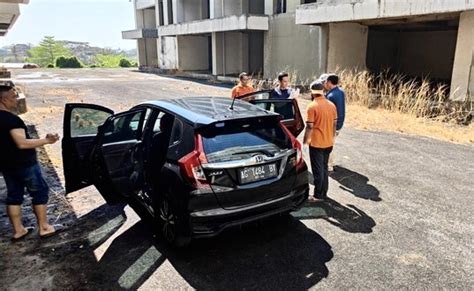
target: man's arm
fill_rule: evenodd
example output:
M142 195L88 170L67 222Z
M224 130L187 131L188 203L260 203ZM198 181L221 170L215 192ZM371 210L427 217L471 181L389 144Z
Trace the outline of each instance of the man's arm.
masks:
M52 144L59 140L59 136L56 134L49 134L45 137L47 138L39 139L27 139L26 136L25 130L22 128L16 128L18 129L14 129L10 130L10 135L11 133L12 138L19 149L34 149L43 146L47 144Z
M311 122L307 122L306 126L305 131L303 142L305 144L309 144L311 135L312 133L313 127L313 123Z

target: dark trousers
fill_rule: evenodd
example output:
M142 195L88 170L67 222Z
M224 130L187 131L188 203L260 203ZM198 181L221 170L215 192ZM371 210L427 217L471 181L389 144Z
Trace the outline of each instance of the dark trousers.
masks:
M314 179L314 187L315 185L314 193L315 198L323 198L327 197L328 187L328 162L330 154L332 150L332 147L328 148L318 148L310 147L309 149L311 165L313 175Z

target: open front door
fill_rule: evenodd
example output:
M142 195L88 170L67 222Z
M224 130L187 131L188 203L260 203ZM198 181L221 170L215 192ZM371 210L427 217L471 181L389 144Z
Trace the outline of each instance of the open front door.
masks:
M66 183L66 193L70 193L88 186L92 184L92 178L94 174L92 168L90 157L91 152L95 145L99 127L114 113L112 110L98 105L88 104L74 104L73 103L65 105L65 111L63 129L62 151L64 172Z
M282 122L296 138L304 129L304 121L299 108L298 103L296 99L272 99L270 98L272 90L265 90L263 91L259 91L241 96L239 99L245 101L247 101L260 107L266 110L278 113L282 116Z

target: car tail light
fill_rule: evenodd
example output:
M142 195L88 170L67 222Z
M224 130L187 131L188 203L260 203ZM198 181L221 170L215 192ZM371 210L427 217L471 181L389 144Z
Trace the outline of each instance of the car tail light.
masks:
M180 166L181 170L184 175L193 186L198 189L210 189L210 186L205 175L202 165L208 162L203 149L201 135L196 135L195 141L196 147L193 151L179 160L178 162Z
M293 148L295 148L297 152L296 164L296 168L298 169L302 167L304 163L302 148L301 144L286 127L283 123L280 122L280 124L283 129L289 138L290 138Z

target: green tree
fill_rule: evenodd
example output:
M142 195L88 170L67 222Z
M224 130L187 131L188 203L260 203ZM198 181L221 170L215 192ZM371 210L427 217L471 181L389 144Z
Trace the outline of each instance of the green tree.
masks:
M50 36L45 36L43 40L39 44L39 45L34 47L27 52L31 57L26 60L29 62L35 63L43 67L49 64L55 63L56 58L60 56L69 57L73 55L70 50L64 46L61 42L54 40L54 37Z

